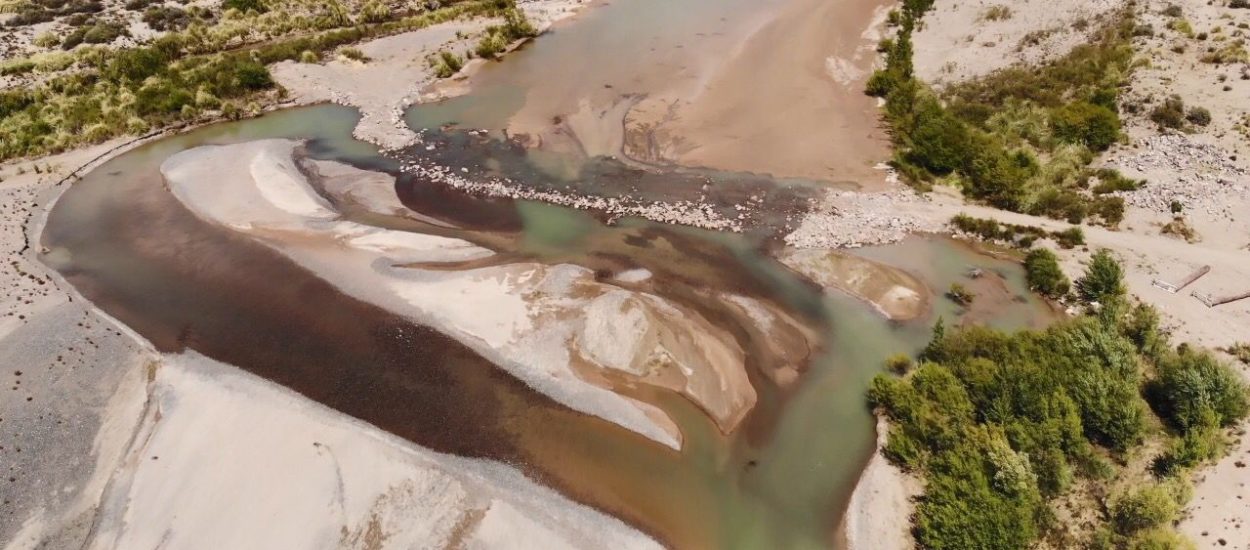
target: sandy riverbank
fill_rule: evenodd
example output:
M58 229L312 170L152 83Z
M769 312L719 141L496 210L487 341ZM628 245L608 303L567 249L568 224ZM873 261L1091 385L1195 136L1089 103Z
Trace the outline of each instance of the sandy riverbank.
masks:
M850 500L841 530L850 550L866 549L881 550L905 550L916 547L914 538L911 534L910 518L913 505L911 501L923 492L922 482L914 476L908 474L889 462L880 451L888 440L888 422L883 418L879 418L877 424L877 442L873 454L861 475Z
M121 453L121 444L105 435L118 429L108 421L108 411L125 379L138 375L154 357L148 346L132 337L130 330L95 309L59 276L37 260L38 247L26 248L28 241L37 243L46 210L64 188L53 186L74 169L125 143L116 141L31 161L4 164L0 169L0 290L0 376L7 386L0 400L0 462L8 473L0 512L0 541L16 541L17 533L35 521L47 527L44 539L50 547L80 547L95 513L92 501L104 487L93 479L98 461L111 459Z
M890 320L905 321L916 319L926 314L930 310L931 293L922 281L902 270L834 250L799 249L784 251L777 256L782 263L831 291L848 294L870 304L881 314Z

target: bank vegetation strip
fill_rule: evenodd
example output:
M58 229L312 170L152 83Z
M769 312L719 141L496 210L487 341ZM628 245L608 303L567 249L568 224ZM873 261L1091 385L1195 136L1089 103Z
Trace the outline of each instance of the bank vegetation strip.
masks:
M531 28L511 0L462 0L430 9L420 5L400 11L374 1L358 6L337 1L272 0L228 8L209 24L199 21L135 47L80 46L57 56L65 62L46 67L32 62L22 70L49 72L33 82L0 91L0 160L54 153L124 135L137 135L175 124L236 117L258 112L263 104L280 102L282 95L265 65L284 60L316 61L327 53L362 40L415 30L462 17L499 16L509 23L490 36L512 36L514 24L523 31Z
M1090 168L1095 155L1120 140L1119 91L1132 68L1132 17L1127 8L1104 21L1094 40L1038 67L1011 67L939 90L931 89L914 75L912 34L925 12L933 8L934 0L907 0L888 20L897 27L894 36L883 40L879 47L887 63L868 80L866 93L883 98L885 115L896 150L892 163L905 179L923 190L939 183L959 187L968 198L1003 209L1077 222L1090 218L1111 227L1120 223L1124 213L1124 201L1111 192L1132 189L1139 185L1112 170Z

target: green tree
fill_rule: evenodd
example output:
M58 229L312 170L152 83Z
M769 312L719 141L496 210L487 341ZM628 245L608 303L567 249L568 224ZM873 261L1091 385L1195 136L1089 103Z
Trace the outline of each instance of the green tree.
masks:
M1084 274L1076 283L1078 294L1085 303L1103 302L1111 298L1116 298L1124 295L1126 291L1123 282L1123 273L1121 265L1113 258L1108 250L1102 249L1093 255L1091 262Z
M1055 254L1049 250L1038 248L1030 251L1025 260L1026 277L1030 288L1050 298L1057 298L1061 297L1069 292L1071 284L1060 268Z

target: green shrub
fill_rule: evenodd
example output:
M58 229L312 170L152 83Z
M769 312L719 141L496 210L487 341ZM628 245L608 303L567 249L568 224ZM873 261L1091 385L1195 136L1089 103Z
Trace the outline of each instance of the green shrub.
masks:
M913 367L913 361L907 354L895 354L886 359L886 366L890 371L900 375L905 374Z
M1119 139L1120 122L1117 114L1107 107L1086 102L1078 101L1064 106L1056 110L1052 118L1052 123L1056 137L1067 142L1083 144L1095 151L1104 151Z
M1107 168L1102 168L1093 172L1092 175L1098 177L1098 183L1091 191L1096 195L1106 194L1123 191L1131 191L1139 189L1145 182L1142 180L1135 180L1125 177L1118 170Z
M1185 125L1185 108L1183 100L1178 95L1173 95L1166 99L1162 104L1155 107L1150 114L1150 119L1158 125L1162 129L1182 129Z
M269 10L263 0L224 0L222 3L222 9L233 9L244 13L249 12L264 13Z
M1186 115L1186 120L1195 125L1204 127L1210 124L1212 120L1210 111L1208 109L1201 107L1191 107Z
M458 72L462 67L463 63L460 57L450 52L444 51L440 51L438 57L433 62L436 78L447 78Z
M1209 353L1184 350L1164 357L1158 366L1158 376L1148 392L1152 405L1160 415L1184 433L1207 426L1218 427L1228 426L1246 417L1250 406L1247 399L1247 389L1237 373Z
M1053 232L1050 235L1061 248L1070 249L1085 244L1085 240L1083 230L1079 227L1072 227L1061 231Z
M868 399L891 421L886 457L924 476L925 493L918 501L914 531L921 548L1029 548L1051 528L1048 500L1068 490L1076 476L1109 477L1111 467L1094 453L1092 444L1101 444L1125 453L1141 442L1148 410L1138 391L1144 360L1129 334L1154 328L1148 315L1088 316L1057 324L1045 330L1009 334L982 327L968 327L948 334L940 320L918 366L901 376L881 374L872 381ZM1112 517L1120 527L1109 540L1124 540L1174 516L1185 496L1182 486L1169 483L1134 491L1112 501ZM1169 506L1158 507L1160 494L1167 497Z
M1156 459L1153 468L1157 474L1164 476L1179 476L1189 469L1199 465L1204 462L1223 455L1226 450L1226 444L1222 433L1216 426L1203 426L1189 431L1171 441L1165 452Z
M1109 227L1115 227L1122 222L1125 212L1125 203L1123 198L1119 197L1113 197L1101 196L1093 199L1091 209L1091 213L1098 216L1103 220L1103 224Z
M971 144L967 129L964 124L949 114L935 100L929 99L924 101L916 108L915 127L910 137L912 145L906 153L909 161L920 166L937 175L945 175L965 165Z
M486 59L494 59L507 45L499 34L492 32L483 34L473 52L479 57Z
M1070 282L1061 270L1056 257L1051 251L1044 249L1035 249L1030 251L1025 260L1026 278L1030 288L1045 296L1057 299L1067 294L1070 289Z
M1113 525L1118 533L1129 535L1145 530L1166 525L1176 519L1184 503L1188 499L1185 489L1174 482L1166 482L1146 486L1122 495L1114 499L1111 509Z
M1194 545L1181 535L1166 528L1155 528L1139 532L1128 541L1128 550L1194 550Z

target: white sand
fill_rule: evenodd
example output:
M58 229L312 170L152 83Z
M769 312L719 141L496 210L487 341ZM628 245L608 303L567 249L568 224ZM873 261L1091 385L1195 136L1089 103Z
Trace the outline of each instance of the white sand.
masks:
M350 247L379 253L397 262L453 262L473 260L492 256L494 252L463 240L431 235L388 230L352 222L338 222L333 227L333 232Z
M437 548L455 544L486 548L531 547L554 548L657 548L654 542L615 519L576 504L501 464L433 453L309 401L285 389L198 355L167 356L149 388L150 402L134 442L111 478L101 521L90 548Z

